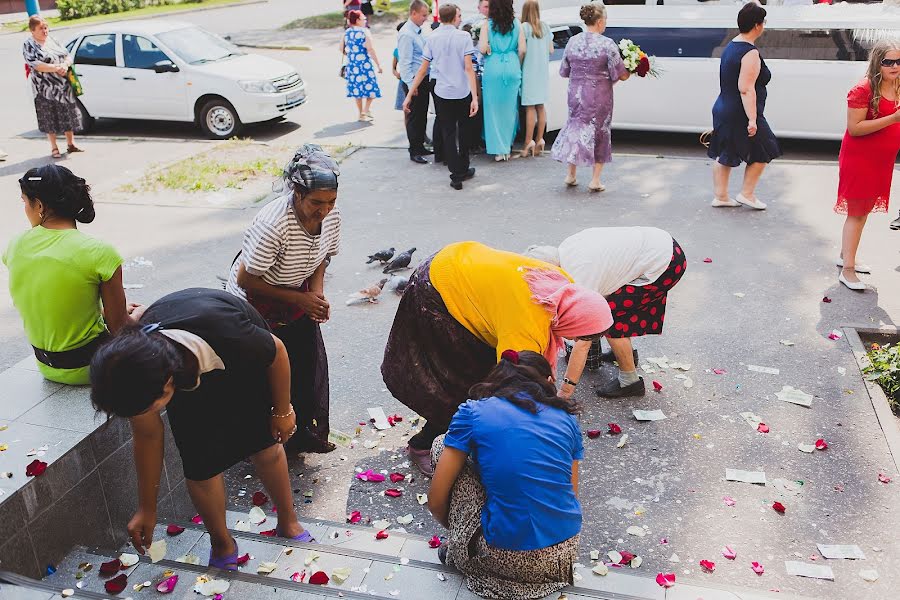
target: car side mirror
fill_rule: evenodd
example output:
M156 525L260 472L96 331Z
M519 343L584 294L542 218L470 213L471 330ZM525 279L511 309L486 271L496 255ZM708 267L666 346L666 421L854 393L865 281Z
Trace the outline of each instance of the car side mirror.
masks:
M175 72L179 72L178 66L174 64L171 60L162 60L154 64L154 71L157 73Z

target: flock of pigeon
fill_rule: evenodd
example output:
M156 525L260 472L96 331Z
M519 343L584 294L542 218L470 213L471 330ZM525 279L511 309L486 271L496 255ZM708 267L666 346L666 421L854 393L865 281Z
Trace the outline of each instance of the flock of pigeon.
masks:
M391 275L350 295L346 303L348 305L365 302L372 303L378 303L378 297L385 287L398 295L402 295L409 281L409 277L396 274L396 272L408 269L412 260L412 255L416 251L415 247L395 255L395 248L380 250L368 256L367 264L378 262L383 268L382 273Z

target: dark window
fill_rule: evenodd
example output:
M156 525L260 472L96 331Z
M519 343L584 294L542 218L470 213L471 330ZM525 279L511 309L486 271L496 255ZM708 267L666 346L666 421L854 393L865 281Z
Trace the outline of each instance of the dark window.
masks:
M123 35L122 41L123 45L123 50L124 66L128 68L147 69L153 69L156 64L161 61L170 61L169 57L150 41L145 38L131 35Z
M66 45L66 49L71 53L77 40L77 38L71 41Z
M116 66L115 43L115 34L103 34L86 36L81 43L75 55L74 64L106 66Z

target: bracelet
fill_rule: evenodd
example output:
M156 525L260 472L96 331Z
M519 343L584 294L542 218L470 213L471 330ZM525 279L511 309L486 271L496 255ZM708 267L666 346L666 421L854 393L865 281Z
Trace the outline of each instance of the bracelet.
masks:
M572 387L576 387L578 383L578 382L573 381L566 377L563 381L565 383L563 384L568 384L574 386Z
M290 416L294 414L295 412L293 406L291 406L290 411L287 413L283 415L279 415L275 414L275 407L272 407L271 412L271 416L274 418L285 418Z

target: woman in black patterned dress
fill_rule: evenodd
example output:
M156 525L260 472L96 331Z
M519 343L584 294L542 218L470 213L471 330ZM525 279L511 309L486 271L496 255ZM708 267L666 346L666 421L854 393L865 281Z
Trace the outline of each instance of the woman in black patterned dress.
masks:
M67 77L68 68L73 64L71 57L66 49L49 36L49 26L42 17L36 15L29 18L29 27L32 36L23 43L23 56L29 72L39 130L47 135L51 145L53 158L61 158L56 138L58 134L65 134L69 153L83 151L75 145L74 132L80 119L75 92Z

